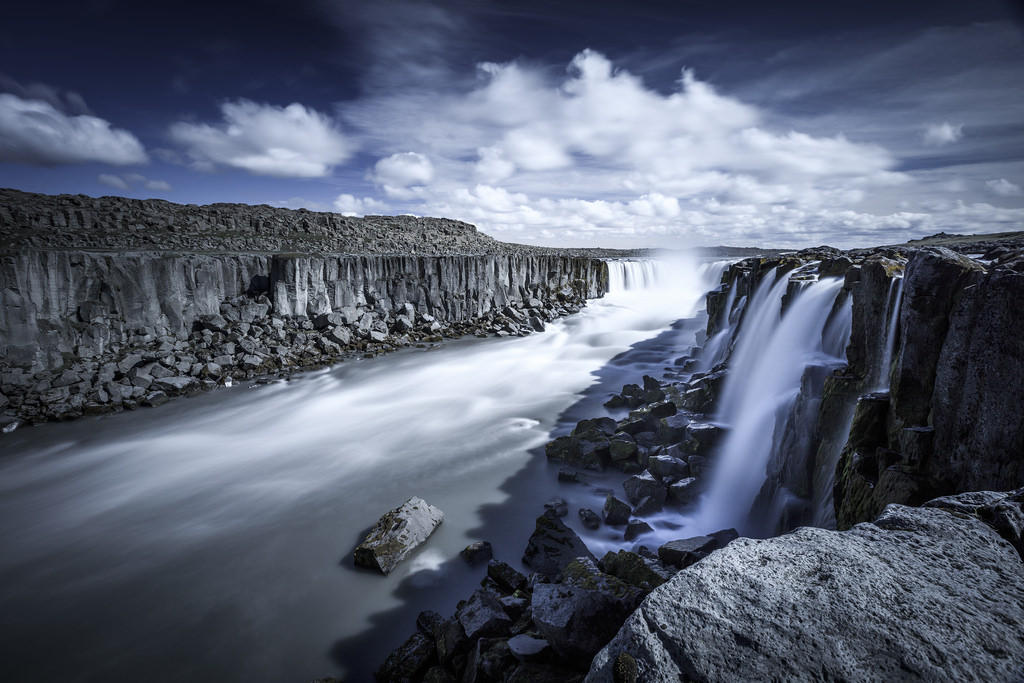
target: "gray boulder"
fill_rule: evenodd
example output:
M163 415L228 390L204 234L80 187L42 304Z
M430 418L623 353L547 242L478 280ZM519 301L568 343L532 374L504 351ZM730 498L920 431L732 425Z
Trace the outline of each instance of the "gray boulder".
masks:
M375 569L386 575L390 573L401 561L417 547L423 543L443 520L443 513L420 498L412 497L401 506L383 515L373 529L354 551L355 565Z
M635 658L642 681L835 680L1017 680L1024 669L1024 568L1016 552L997 533L977 519L939 509L891 505L875 523L863 523L844 533L804 527L784 536L766 540L740 539L680 573L651 593L616 636L594 659L586 681L613 681L612 665L622 651Z

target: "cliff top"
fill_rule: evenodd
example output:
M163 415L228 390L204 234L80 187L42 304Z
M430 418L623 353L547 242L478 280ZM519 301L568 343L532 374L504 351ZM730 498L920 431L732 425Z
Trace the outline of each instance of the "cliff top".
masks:
M84 195L47 195L0 188L0 249L57 249L99 251L154 251L232 253L280 253L421 254L434 255L515 253L564 254L598 257L630 256L638 252L597 249L557 249L501 242L476 230L475 226L457 220L408 216L384 216L348 217L337 213L241 204L182 205L159 199L140 200L110 196L95 198Z

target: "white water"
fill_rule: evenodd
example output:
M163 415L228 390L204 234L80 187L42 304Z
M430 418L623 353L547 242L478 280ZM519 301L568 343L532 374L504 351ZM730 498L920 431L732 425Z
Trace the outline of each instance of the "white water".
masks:
M880 362L874 384L874 391L888 391L890 384L890 378L896 337L898 329L903 290L903 277L895 277L890 282L890 288L887 299L887 332L883 355Z
M0 638L9 654L0 659L0 680L114 681L305 680L330 674L365 681L376 664L412 630L416 613L429 608L449 615L484 571L466 567L457 553L472 540L491 540L498 558L516 565L544 500L563 491L538 448L548 439L556 419L599 375L610 384L636 381L638 365L608 361L645 339L679 336L670 324L693 314L706 291L717 284L723 265L612 263L613 293L537 335L506 340L465 340L427 351L408 351L265 386L240 386L134 413L19 430L0 443ZM445 511L445 521L422 551L386 578L353 569L350 550L380 515L414 494Z
M837 294L842 284L841 280L831 279L810 284L796 296L783 316L779 316L779 306L788 284L785 276L773 284L771 276L765 276L753 298L732 358L716 421L729 430L714 459L708 490L701 498L698 508L686 525L688 530L704 533L734 526L744 534L752 505L766 479L766 468L778 431L784 423L800 389L801 378L806 367L831 360L823 346L823 334Z

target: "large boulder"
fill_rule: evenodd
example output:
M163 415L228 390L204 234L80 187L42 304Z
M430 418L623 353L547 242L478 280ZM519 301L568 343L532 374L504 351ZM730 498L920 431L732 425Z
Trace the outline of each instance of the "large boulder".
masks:
M844 533L804 527L784 536L766 540L739 539L678 574L651 593L614 638L595 658L586 681L613 681L613 663L623 651L637 661L640 681L837 680L1017 680L1024 669L1024 565L1013 548L988 526L976 518L939 509L891 505L875 523L863 523Z
M387 575L407 556L417 547L423 543L443 520L443 513L420 498L414 496L400 506L383 515L372 530L354 552L355 565L377 570Z

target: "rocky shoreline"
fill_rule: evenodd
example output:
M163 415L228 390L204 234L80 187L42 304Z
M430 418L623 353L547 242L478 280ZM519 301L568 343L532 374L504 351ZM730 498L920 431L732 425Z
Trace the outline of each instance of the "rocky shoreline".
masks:
M623 256L631 252L549 249L501 243L458 221L407 216L350 218L335 214L238 205L184 206L162 201L39 195L0 189L0 428L7 433L21 424L59 420L159 404L175 396L210 390L226 383L257 378L286 378L297 371L463 336L519 336L543 329L546 323L574 312L607 290L608 272L602 257Z
M975 377L998 367L1008 388L1024 381L1024 357L1017 339L1001 343L1002 356L977 350L954 364L947 358L995 341L994 329L1024 329L1024 312L1016 305L1024 291L1024 253L1019 234L1005 240L957 239L978 261L941 247L844 251L821 248L786 256L743 260L725 271L722 287L708 295L707 340L723 330L761 278L778 271L791 281L786 303L809 277L843 277L841 301L853 308L848 363L825 378L814 399L814 436L792 463L771 463L776 487L787 486L811 499L820 459L835 451L835 513L843 532L800 527L810 521L806 506L784 515L781 536L761 541L741 538L732 530L645 547L646 517L668 507L684 512L702 491L723 429L710 423L729 367L729 344L710 368L696 356L676 359L663 380L648 377L610 397L606 407L630 412L624 419L590 418L547 444L546 453L565 485L589 485L587 472L613 468L623 473L622 493L607 491L603 510L577 509L580 524L591 529L606 525L621 530L624 548L596 559L562 518L570 512L563 499L548 502L521 560L533 573L525 577L509 565L492 559L480 587L450 617L421 613L415 632L376 672L379 681L605 681L746 680L756 677L796 680L881 678L1014 680L1024 669L1024 601L1024 488L1002 494L977 488L1024 486L1018 465L1024 441L1024 415L998 384L973 384L968 397L941 386L950 365ZM886 309L894 278L906 278L899 344L891 361L884 360ZM946 406L953 397L975 423L983 421L982 410L999 412L998 428L958 429L958 442L949 434L956 421ZM869 393L877 377L892 374L892 392ZM856 411L849 434L837 434L844 410ZM929 406L916 420L944 419L944 423L915 423L906 406ZM888 476L914 485L877 485ZM831 647L835 635L844 639L842 651Z

